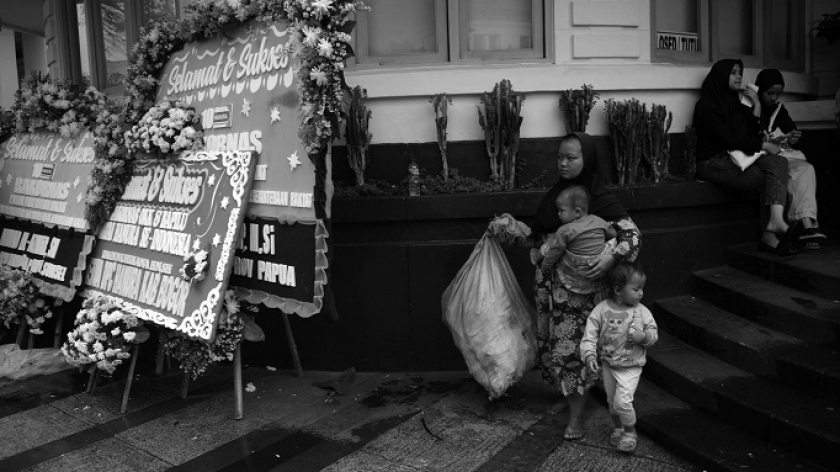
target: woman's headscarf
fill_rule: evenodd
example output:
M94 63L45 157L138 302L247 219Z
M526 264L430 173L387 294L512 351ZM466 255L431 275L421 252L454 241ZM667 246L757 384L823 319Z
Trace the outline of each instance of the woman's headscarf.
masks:
M760 71L756 79L755 85L757 85L759 89L759 94L766 92L767 90L775 85L781 85L784 89L785 83L782 73L776 69L765 69Z
M754 148L754 133L749 132L743 119L744 113L739 99L738 92L729 89L729 77L735 65L739 65L744 72L742 60L736 59L722 59L715 63L703 82L701 89L701 97L695 108L695 124L699 121L696 116L698 111L702 109L707 109L718 115L730 134L728 142L735 144L733 149L747 150Z
M562 190L573 185L580 185L587 189L591 196L589 207L589 213L598 216L607 221L615 221L627 217L628 213L624 207L613 195L608 192L600 178L598 170L598 154L593 138L586 133L576 132L566 136L560 141L561 146L567 140L576 139L580 142L583 156L584 166L581 172L575 179L565 180L561 177L558 181L545 195L538 206L532 229L536 236L556 231L561 224L556 205L556 199Z

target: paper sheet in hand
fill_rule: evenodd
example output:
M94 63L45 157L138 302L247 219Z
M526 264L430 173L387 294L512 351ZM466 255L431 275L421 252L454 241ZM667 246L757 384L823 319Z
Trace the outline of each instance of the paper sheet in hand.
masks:
M731 159L742 171L754 163L756 159L760 157L764 154L764 150L759 152L751 155L747 155L741 151L737 150L729 151L729 155Z

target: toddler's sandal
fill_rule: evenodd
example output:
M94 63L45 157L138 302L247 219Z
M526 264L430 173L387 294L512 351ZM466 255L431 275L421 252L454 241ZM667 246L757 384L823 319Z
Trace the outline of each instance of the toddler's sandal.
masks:
M636 433L630 433L625 431L621 436L617 448L620 451L625 453L630 454L634 453L636 449L638 436Z
M617 447L624 432L624 428L615 428L612 432L610 436L610 443L613 447Z

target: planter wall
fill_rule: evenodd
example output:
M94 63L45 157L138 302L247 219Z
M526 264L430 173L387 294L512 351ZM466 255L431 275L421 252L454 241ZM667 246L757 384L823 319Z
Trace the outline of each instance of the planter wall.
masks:
M508 212L528 223L544 191L533 190L507 193L442 196L337 198L333 202L331 284L335 294L338 321L323 313L308 319L290 317L304 369L315 370L341 370L352 365L362 371L463 370L466 366L441 318L440 296L467 258L494 215ZM648 304L659 298L687 293L687 280L692 271L722 264L725 246L753 241L759 237L758 204L755 198L721 191L711 184L699 182L672 182L613 189L644 234L640 260L649 275L645 298ZM399 182L405 175L410 155L429 173L440 171L436 144L375 145L367 177ZM838 182L837 161L828 159L827 144L837 137L831 132L806 131L803 149L818 169L820 184L820 213L823 227L838 228L837 203ZM251 364L290 367L291 362L279 313L263 308L258 320L267 332L267 343L245 343L245 360ZM556 180L556 140L524 140L521 150L528 158L523 169L523 182L548 168L547 183ZM450 165L480 178L486 164L481 143L452 143ZM524 248L505 248L507 256L526 295L532 295L533 271ZM354 179L338 148L334 157L337 180ZM609 143L602 138L598 144L609 152Z

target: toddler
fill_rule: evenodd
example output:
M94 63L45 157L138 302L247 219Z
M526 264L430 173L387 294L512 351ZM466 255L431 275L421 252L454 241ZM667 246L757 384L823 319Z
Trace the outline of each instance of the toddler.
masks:
M560 191L556 201L560 220L562 224L556 232L548 236L540 249L531 249L531 260L534 265L539 264L544 272L550 271L559 260L562 269L556 272L564 286L569 290L582 294L593 293L600 285L597 280L592 280L585 277L596 257L604 252L607 240L615 238L617 233L611 225L598 216L588 214L590 195L583 186L574 185Z
M587 320L585 332L580 345L581 356L589 370L594 374L599 370L599 359L609 410L615 426L610 438L610 443L622 452L631 453L635 451L638 437L635 428L636 416L633 404L633 399L646 359L646 349L658 340L657 325L650 311L640 303L647 276L639 266L626 262L620 262L609 275L609 288L611 297L604 300L593 309Z

